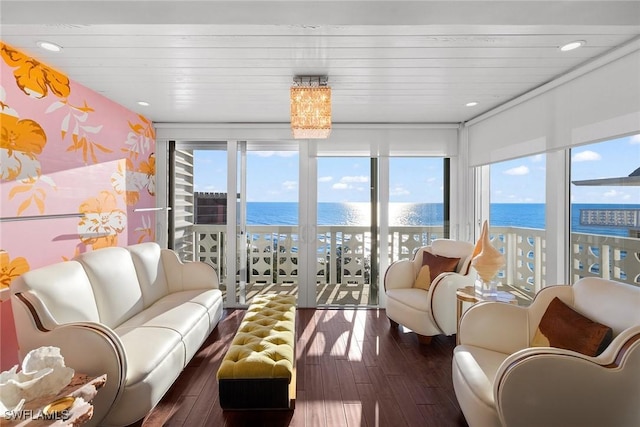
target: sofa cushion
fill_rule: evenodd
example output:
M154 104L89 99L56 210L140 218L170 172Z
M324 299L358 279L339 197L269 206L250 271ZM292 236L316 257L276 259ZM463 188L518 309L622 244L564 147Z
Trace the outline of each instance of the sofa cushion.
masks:
M215 306L216 302L222 298L222 294L220 290L216 289L209 289L205 290L195 290L176 292L169 294L161 300L167 302L169 301L175 304L180 304L184 302L189 302L201 305L204 309L210 309Z
M197 290L177 292L170 294L163 298L163 301L167 301L184 302L188 301L192 303L199 304L207 310L209 314L210 329L213 329L220 319L220 308L222 305L222 292L218 289L210 289L206 290Z
M169 291L165 273L161 258L161 248L156 242L147 242L127 247L127 249L131 254L132 259L136 269L144 303L144 307L148 307L161 298L167 295Z
M169 362L173 367L170 372L181 372L187 360L181 335L177 331L162 327L120 327L115 330L123 344L127 357L126 388L145 380L158 366Z
M206 309L200 305L189 302L167 301L162 299L122 324L121 326L115 329L117 333L120 329L128 329L138 327L157 327L175 330L181 337L186 335L202 318L206 316Z
M541 320L531 343L532 346L550 346L575 351L590 356L597 356L608 346L612 339L612 328L593 321L574 310L559 299L555 297L548 306Z
M433 254L427 251L423 251L423 260L422 265L428 265L430 270L430 277L431 283L439 275L444 272L455 272L459 262L461 258L446 257Z
M113 329L138 313L144 308L141 290L139 284L136 271L129 251L121 247L111 247L81 254L76 258L83 266L92 286L101 322Z
M403 305L408 306L422 312L430 312L430 306L425 290L417 288L402 288L400 289L391 289L387 290L387 296L389 299L393 299L399 302Z
M26 272L12 283L13 292L28 292L35 293L49 311L57 323L90 321L99 322L99 316L98 309L91 284L81 264L75 261L68 261L47 266Z
M210 303L214 304L216 292L212 290L206 291L189 291L173 293L159 300L151 306L121 325L116 331L134 328L165 328L176 331L180 336L185 348L187 361L193 356L211 331L211 319L207 307L203 304Z

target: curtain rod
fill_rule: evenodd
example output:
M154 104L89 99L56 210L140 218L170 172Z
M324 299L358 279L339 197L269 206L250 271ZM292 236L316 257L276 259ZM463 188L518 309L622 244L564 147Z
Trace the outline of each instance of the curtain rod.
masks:
M65 218L82 217L86 214L82 213L67 213L65 214L58 214L40 215L26 216L8 217L0 218L0 222L25 221L36 220Z

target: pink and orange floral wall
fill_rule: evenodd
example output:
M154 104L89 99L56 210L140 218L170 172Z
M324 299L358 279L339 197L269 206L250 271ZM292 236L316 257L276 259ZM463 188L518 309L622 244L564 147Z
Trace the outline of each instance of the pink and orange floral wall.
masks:
M124 246L154 239L154 213L143 209L155 206L155 133L151 122L142 116L69 79L65 74L0 41L0 126L0 292L7 288L13 279L28 270L73 258L77 254L110 246ZM17 346L9 301L3 301L0 310L1 369L5 370L17 362Z

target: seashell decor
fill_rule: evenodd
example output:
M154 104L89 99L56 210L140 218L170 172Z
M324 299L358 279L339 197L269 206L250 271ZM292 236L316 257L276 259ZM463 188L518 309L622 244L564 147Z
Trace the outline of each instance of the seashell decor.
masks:
M505 257L490 243L488 222L486 219L483 224L479 240L477 242L473 251L471 264L475 269L482 280L485 283L491 282L498 272L505 264Z
M74 373L73 369L65 366L64 359L60 353L60 349L56 347L41 347L28 352L22 363L22 370L17 373L18 365L16 365L8 371L0 372L0 414L9 411L19 411L25 403L39 397L57 394L70 383Z

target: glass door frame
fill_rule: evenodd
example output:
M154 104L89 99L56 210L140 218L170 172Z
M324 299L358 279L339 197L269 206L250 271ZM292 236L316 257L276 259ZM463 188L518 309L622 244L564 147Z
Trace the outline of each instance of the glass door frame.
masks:
M237 291L238 290L237 300L239 305L243 306L247 304L246 296L248 279L248 271L247 267L248 257L247 252L248 248L247 235L247 177L246 173L247 169L247 145L246 141L237 141L237 152L238 158L236 162L237 169L229 172L234 172L238 178L238 187L234 194L239 193L239 198L233 197L233 201L238 207L236 214L237 221L232 221L236 226L235 234L237 242L236 260L240 263L237 267L238 275ZM228 198L228 204L232 198Z

